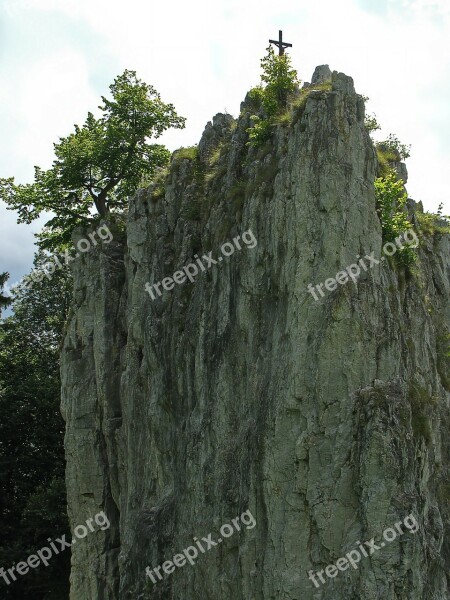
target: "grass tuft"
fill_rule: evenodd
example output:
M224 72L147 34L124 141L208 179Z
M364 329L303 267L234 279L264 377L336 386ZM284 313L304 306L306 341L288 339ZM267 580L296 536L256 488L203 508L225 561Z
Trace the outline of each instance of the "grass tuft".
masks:
M177 150L173 153L173 160L185 160L183 159L191 160L195 160L198 156L198 146L192 146L190 147L182 147Z

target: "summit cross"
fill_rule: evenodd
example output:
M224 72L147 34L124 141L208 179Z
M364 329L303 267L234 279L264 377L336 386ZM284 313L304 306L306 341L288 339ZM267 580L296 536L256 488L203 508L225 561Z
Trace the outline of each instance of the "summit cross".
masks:
M292 47L292 44L284 42L283 41L283 34L281 30L279 30L279 40L269 40L269 43L276 45L279 49L279 54L280 56L284 55L285 48Z

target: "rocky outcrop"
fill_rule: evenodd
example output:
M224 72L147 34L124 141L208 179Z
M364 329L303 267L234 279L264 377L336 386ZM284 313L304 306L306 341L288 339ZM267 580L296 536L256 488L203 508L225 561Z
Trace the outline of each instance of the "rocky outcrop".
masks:
M307 288L325 281L366 255L381 258L382 239L373 186L377 166L375 150L364 126L364 104L347 76L333 72L331 90L311 91L306 104L294 109L291 121L275 128L270 143L257 150L246 145L251 111L245 107L237 123L222 115L207 127L197 159L173 159L162 199L152 188L139 191L130 204L125 235L74 262L74 303L62 354L63 412L66 422L67 477L70 519L73 527L104 510L112 524L108 530L94 532L73 547L71 600L229 600L350 600L443 600L449 598L449 411L450 251L448 236L423 237L413 274L384 260L315 300ZM153 583L146 573L209 534L217 541L221 526L249 509L257 522L253 528L244 527L185 566ZM322 571L368 539L381 540L383 531L413 514L419 531L406 531L384 547L316 587L308 573ZM189 281L159 288L152 298L145 286L157 284L210 252L217 261L221 246L251 230L258 245L245 244Z
M312 85L318 85L326 83L332 80L332 73L328 65L321 65L316 68L312 77L311 82Z

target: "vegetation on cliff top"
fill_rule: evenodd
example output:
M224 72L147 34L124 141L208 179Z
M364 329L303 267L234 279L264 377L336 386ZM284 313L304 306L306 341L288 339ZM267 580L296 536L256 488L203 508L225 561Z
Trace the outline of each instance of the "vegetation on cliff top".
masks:
M267 54L261 61L262 72L261 77L261 84L250 91L250 98L256 101L262 108L264 116L252 115L253 126L248 129L250 145L258 146L266 142L270 135L272 127L275 123L276 117L286 110L288 99L299 87L300 83L296 70L292 67L289 55L285 54L279 56L275 54L273 47L269 46L267 50Z
M382 141L373 140L378 158L378 176L374 181L378 215L381 223L383 243L394 243L403 233L414 228L408 217L407 206L407 195L404 182L400 177L395 167L401 161L410 156L410 147L400 142L396 135L390 134L386 140ZM408 245L402 247L395 253L394 260L397 264L410 268L415 262L417 258L416 249ZM375 114L365 116L364 124L370 134L381 129ZM367 97L362 96L363 100L368 101Z
M382 226L383 242L394 242L400 236L413 227L408 217L406 210L407 195L405 190L403 181L399 179L395 171L391 170L384 176L380 177L375 180L375 190L378 208L378 212ZM416 250L407 244L396 251L395 258L398 263L407 266L412 265L416 259Z
M384 242L394 242L396 238L409 229L416 229L418 233L429 237L438 234L450 234L450 219L442 214L442 204L436 214L415 209L415 228L408 218L407 203L407 195L404 183L397 171L398 164L410 157L411 147L401 142L396 135L390 134L386 140L374 142L378 160L378 176L375 181L375 189L377 204L377 208L380 218ZM417 251L411 247L404 247L395 254L395 262L400 265L410 267L417 261ZM370 133L381 129L374 115L368 115L365 120L365 125Z

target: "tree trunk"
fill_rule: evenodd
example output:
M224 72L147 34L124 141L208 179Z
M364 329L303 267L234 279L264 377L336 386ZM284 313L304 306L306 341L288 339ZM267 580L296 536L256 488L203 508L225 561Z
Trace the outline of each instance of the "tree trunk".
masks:
M102 217L106 217L109 211L106 203L106 199L107 195L105 193L101 192L97 197L95 201L95 205L100 216Z

